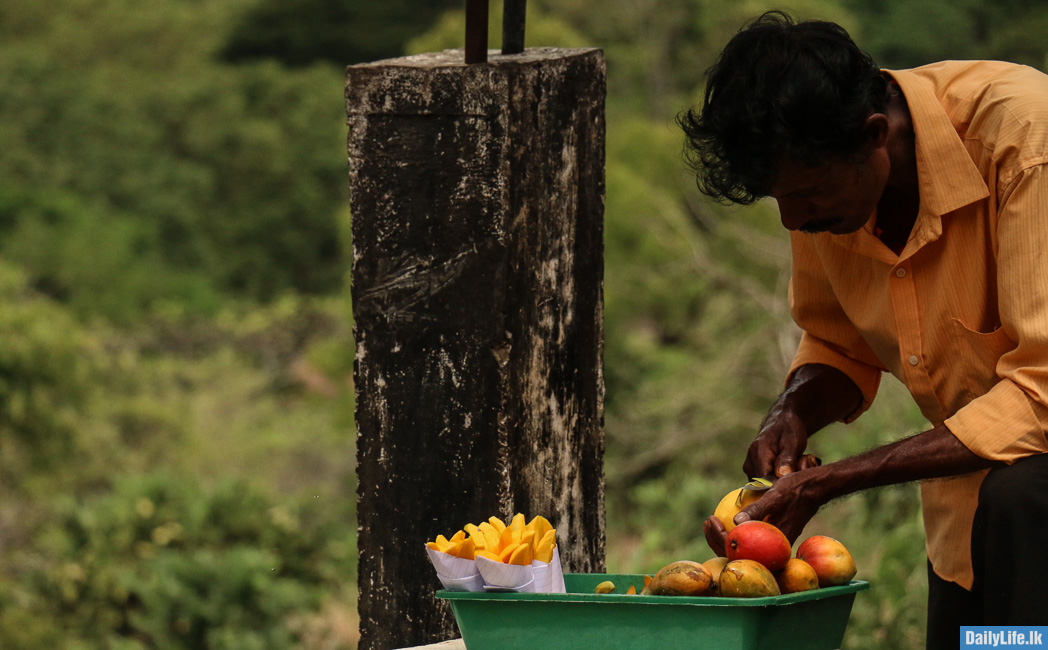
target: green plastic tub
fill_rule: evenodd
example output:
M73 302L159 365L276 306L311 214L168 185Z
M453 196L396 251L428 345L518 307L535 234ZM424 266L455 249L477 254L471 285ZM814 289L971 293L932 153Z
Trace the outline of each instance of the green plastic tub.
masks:
M856 592L870 588L865 581L793 594L747 599L716 597L643 596L624 594L631 584L641 591L644 575L565 574L566 594L538 594L437 591L437 597L450 602L467 650L686 650L835 650L841 645ZM606 579L616 584L616 594L594 594L595 586Z

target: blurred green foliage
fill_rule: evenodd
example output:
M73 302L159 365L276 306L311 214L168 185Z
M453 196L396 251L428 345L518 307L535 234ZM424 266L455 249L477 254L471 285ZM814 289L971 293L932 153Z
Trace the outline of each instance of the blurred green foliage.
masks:
M135 317L142 302L174 301L203 313L213 310L219 297L235 295L267 300L289 289L315 294L337 291L342 280L342 259L333 215L345 201L345 157L339 127L344 113L338 70L324 65L289 71L273 61L228 65L215 60L239 3L158 2L144 5L116 0L58 0L54 3L5 2L0 19L5 28L0 44L0 134L0 196L13 196L2 222L16 234L2 239L1 251L55 281L56 296L75 290L61 275L91 267L106 252L116 272L131 254L153 267L149 277L162 278L152 295L147 287L112 287L108 317ZM63 235L80 236L80 246L62 244ZM90 244L112 236L113 241L100 250Z
M342 65L462 44L461 2L294 0L11 0L0 5L0 427L0 646L14 650L348 648L354 645L353 341L348 289L350 222L346 199ZM742 482L741 457L780 384L798 337L786 307L789 247L773 208L728 209L700 199L683 165L675 115L700 97L703 72L740 24L773 6L843 23L883 66L900 67L946 58L1002 58L1045 67L1047 10L1018 0L792 0L531 0L527 45L601 46L608 62L605 269L608 570L649 573L668 560L709 555L700 526L722 495ZM922 527L916 486L908 485L862 493L826 506L808 529L846 540L874 588L858 597L845 647L870 650L921 647L926 593ZM872 410L851 426L833 425L812 440L812 451L830 461L920 430L926 425L899 383L887 379ZM499 3L492 3L491 46L499 46Z
M325 588L352 571L354 542L314 500L280 505L242 481L226 481L207 491L186 476L122 476L110 493L80 502L71 498L60 499L52 519L38 531L35 547L38 553L56 558L53 564L26 563L16 582L6 583L1 602L7 601L0 617L0 636L8 649L40 649L43 639L55 644L47 647L101 647L117 634L122 648L213 648L222 650L293 647L300 641L301 614L319 608ZM54 620L64 621L63 630L54 630Z

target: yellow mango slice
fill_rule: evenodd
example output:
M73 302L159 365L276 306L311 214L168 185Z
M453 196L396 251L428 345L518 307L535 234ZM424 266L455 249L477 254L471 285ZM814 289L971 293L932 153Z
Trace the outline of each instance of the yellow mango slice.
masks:
M499 555L501 562L505 563L509 563L509 560L512 555L520 545L519 543L514 543L500 550Z
M464 559L474 560L475 551L475 544L473 538L468 537L455 543L450 552L451 554Z
M533 551L531 545L522 544L518 544L510 555L507 563L510 564L523 566L527 566L531 564L533 559Z
M541 540L548 530L551 530L553 527L547 519L541 515L537 515L527 524L527 528L535 530L535 535L537 540Z
M500 533L493 525L488 522L483 522L478 527L479 531L483 534L485 541L484 547L489 550L493 551L497 551L499 547Z
M512 517L511 522L506 526L514 529L519 532L522 533L525 526L525 516L521 513L517 513Z
M488 521L497 531L501 535L502 531L506 528L506 524L498 517L493 516L488 519Z
M547 563L552 561L553 550L556 544L556 531L552 528L534 545L534 559Z
M500 536L499 547L500 550L514 544L519 544L521 540L521 531L509 526L502 531Z
M476 549L480 550L487 548L487 541L483 533L479 530L475 530L474 532L470 533L467 538L473 541Z
M461 529L455 533L448 541L452 543L456 543L465 539L466 535L467 534Z
M473 535L478 531L478 526L471 523L467 523L463 528L463 529L467 535Z
M534 547L537 541L535 535L535 530L524 530L521 537L521 543L530 546L534 549Z
M434 543L436 547L435 550L442 552L447 552L451 548L452 544L449 540L442 535L437 535Z
M480 557L484 557L493 561L498 562L502 562L502 561L498 554L492 552L487 550L477 550L475 554L475 559Z

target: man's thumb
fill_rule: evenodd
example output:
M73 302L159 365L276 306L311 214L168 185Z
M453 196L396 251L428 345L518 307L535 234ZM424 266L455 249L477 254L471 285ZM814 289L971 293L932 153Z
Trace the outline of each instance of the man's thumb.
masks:
M776 459L775 470L776 477L781 477L793 472L796 462L792 456L787 454L782 454Z

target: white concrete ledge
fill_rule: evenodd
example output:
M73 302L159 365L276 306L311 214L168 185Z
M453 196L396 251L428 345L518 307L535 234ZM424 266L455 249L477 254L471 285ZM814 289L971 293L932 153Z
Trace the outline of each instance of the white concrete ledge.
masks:
M412 648L406 648L402 650L466 650L466 647L462 639L454 639L424 646L419 646Z

